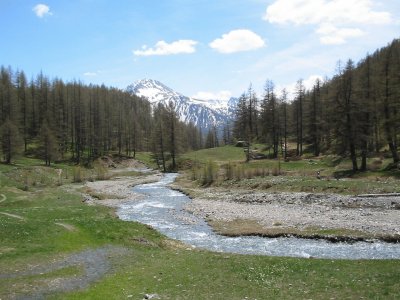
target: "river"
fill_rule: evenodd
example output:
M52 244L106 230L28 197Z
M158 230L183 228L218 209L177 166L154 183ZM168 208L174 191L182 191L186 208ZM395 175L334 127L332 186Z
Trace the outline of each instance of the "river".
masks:
M178 240L197 248L207 249L211 251L242 254L254 254L258 255L315 258L346 259L400 259L400 244L396 244L380 242L333 243L323 240L319 240L292 238L235 237L227 237L216 234L204 220L187 212L182 207L192 199L177 191L172 190L166 186L175 180L177 174L166 174L161 180L155 183L139 185L133 188L135 192L145 195L144 199L121 204L117 211L118 216L122 219L128 221L137 221L151 226L170 238Z

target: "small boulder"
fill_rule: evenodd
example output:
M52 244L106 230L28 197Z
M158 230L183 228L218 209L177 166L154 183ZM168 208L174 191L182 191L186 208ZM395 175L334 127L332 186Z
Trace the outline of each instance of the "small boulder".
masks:
M157 294L145 294L144 297L144 299L160 299L160 296Z
M247 141L237 141L235 145L235 147L247 147L249 146Z

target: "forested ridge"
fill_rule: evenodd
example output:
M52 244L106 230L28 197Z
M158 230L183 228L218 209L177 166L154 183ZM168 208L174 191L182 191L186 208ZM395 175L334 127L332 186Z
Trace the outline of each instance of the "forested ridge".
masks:
M158 107L153 114L150 103L145 99L140 98L118 89L94 85L86 85L78 81L65 83L60 79L56 78L51 80L41 73L28 81L23 71L14 71L9 67L1 67L0 74L0 123L1 151L4 162L11 163L13 158L17 155L26 155L43 158L47 165L54 161L63 160L90 165L93 160L103 155L116 153L135 157L136 151L150 151L154 153L155 159L164 159L164 167L166 158L171 157L175 168L175 157L179 152L191 149L197 149L200 138L197 130L194 126L180 122L173 110L173 106L167 107ZM159 144L160 138L164 143Z
M284 90L277 96L273 81L266 80L263 98L258 98L251 87L240 97L233 129L233 136L246 141L266 143L272 158L277 158L279 154L285 158L289 155L302 156L306 151L316 156L323 154L333 154L351 158L353 171L365 171L367 167L367 156L385 151L392 157L394 166L399 163L398 142L400 131L400 40L396 39L385 47L366 57L356 64L350 59L344 64L338 62L335 77L323 81L317 78L313 88L306 90L301 79L297 83L294 99L288 99L288 93ZM295 143L295 149L289 149L288 142Z

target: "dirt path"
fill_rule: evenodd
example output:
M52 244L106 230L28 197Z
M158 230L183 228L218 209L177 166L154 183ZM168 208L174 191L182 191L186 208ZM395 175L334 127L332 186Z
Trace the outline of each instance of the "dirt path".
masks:
M70 224L62 223L54 223L57 225L62 227L68 231L75 231L77 230L76 227Z
M3 194L0 194L0 203L4 202L5 200L6 202L7 197Z
M25 220L25 218L21 216L9 213L4 212L0 212L0 214L14 218L22 220Z
M112 246L111 245L95 249L91 249L72 254L63 258L52 262L46 265L39 265L31 266L27 269L12 273L0 274L0 279L19 278L31 278L29 281L32 281L32 276L39 276L30 284L23 284L9 294L10 299L43 299L47 295L58 292L65 292L84 289L94 282L99 279L111 270L112 260L120 256L128 255L129 251L127 248ZM56 277L46 278L46 275L51 276L52 272L75 266L81 270L79 273L69 277Z

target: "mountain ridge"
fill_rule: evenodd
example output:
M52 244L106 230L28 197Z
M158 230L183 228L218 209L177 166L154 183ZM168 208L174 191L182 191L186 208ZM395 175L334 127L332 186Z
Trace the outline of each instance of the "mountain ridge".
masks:
M215 127L219 130L222 129L225 124L233 119L237 102L237 98L232 97L228 100L218 100L218 99L207 101L186 96L170 88L159 81L152 79L142 79L136 81L125 89L129 93L137 96L146 98L152 105L156 105L160 103L167 106L172 100L176 111L180 120L187 123L191 122L200 129L205 132Z

